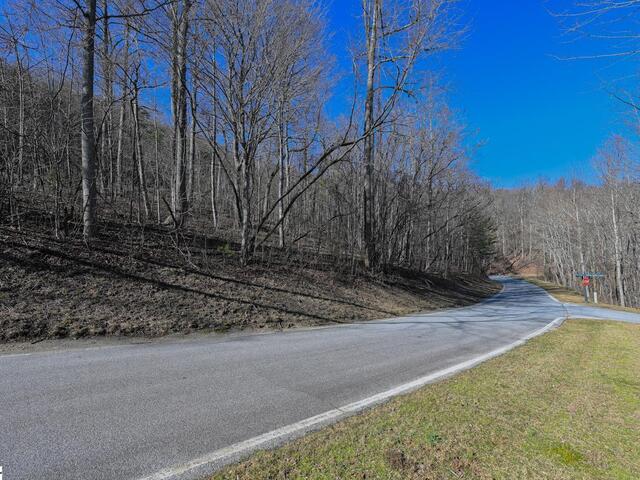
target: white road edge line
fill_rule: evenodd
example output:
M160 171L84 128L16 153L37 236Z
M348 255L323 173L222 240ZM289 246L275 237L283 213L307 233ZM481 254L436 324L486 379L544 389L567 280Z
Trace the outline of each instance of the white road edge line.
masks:
M555 302L561 304L563 304L564 303L554 297L549 293L545 291L545 292L549 298L550 298Z
M0 359L10 358L15 357L29 356L32 355L32 352L28 352L30 353L25 353L7 354L0 354Z
M166 480L176 478L198 469L217 464L221 466L231 460L238 460L263 446L285 438L291 435L303 433L315 427L332 422L380 403L399 395L408 393L428 384L468 369L513 349L561 324L566 317L562 316L555 319L544 327L510 344L469 360L441 370L361 400L305 419L215 451L195 459L185 464L166 468L148 476L142 477L138 480Z

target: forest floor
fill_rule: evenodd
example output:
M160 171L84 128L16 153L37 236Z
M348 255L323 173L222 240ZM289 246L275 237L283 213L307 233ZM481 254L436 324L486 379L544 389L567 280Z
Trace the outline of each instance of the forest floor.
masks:
M501 287L488 279L462 276L445 279L436 276L401 270L377 276L351 273L337 267L339 261L311 252L307 255L288 255L281 252L264 251L247 267L240 267L234 243L188 231L178 239L160 227L141 228L119 224L103 224L96 240L87 247L79 234L60 240L36 228L17 230L0 226L0 342L40 342L46 339L137 336L154 337L171 334L306 327L396 316L418 311L469 305L497 292Z
M223 470L211 479L359 478L376 479L475 479L548 478L559 479L640 479L640 450L636 444L640 434L640 384L637 373L640 369L640 326L606 321L570 320L558 329L529 341L523 346L445 381L432 385L302 438L275 450L259 452L243 462Z
M582 294L574 290L546 281L536 277L528 276L522 276L520 277L544 289L559 301L564 302L587 305ZM629 307L622 307L618 305L614 305L605 303L600 303L596 304L590 303L589 306L598 306L620 311L624 311L634 313L640 313L640 309Z

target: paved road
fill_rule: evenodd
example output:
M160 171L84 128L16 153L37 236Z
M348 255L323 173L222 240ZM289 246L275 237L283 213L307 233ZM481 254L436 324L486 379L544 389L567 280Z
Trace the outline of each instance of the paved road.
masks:
M568 303L563 304L567 309L569 316L573 318L582 318L605 319L621 321L631 323L640 323L640 314L618 311L609 309Z
M88 349L0 356L0 465L4 466L4 480L53 478L76 479L137 479L187 462L228 446L370 396L425 375L474 358L518 340L566 314L613 317L640 323L640 315L558 304L539 288L520 280L501 278L505 290L486 302L466 308L328 328L283 333L206 338L186 342L137 344ZM204 469L187 470L185 477L200 475Z

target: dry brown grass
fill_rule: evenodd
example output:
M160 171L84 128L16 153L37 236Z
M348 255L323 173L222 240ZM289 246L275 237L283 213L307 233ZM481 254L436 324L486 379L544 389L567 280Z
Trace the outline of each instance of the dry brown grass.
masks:
M520 277L544 289L555 298L562 302L581 304L586 304L585 300L583 295L575 291L535 277L529 276L522 276ZM640 313L640 309L629 307L623 307L616 305L600 303L596 305L598 306L609 308L614 310L623 311L634 313ZM596 304L589 304L593 306Z

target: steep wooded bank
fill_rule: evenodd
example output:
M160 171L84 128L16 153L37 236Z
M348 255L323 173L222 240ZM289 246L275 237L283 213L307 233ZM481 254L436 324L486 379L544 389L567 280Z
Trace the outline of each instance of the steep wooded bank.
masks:
M229 239L229 247L242 265L252 264L265 248L277 247L284 252L320 252L331 257L340 270L380 272L398 267L445 275L482 274L490 262L494 232L487 208L487 187L467 169L466 130L457 122L430 70L430 58L453 45L460 30L453 1L445 0L369 0L362 3L363 30L355 35L352 73L337 71L324 45L331 34L325 26L322 11L315 2L286 0L141 0L57 1L17 1L4 6L0 32L0 223L18 232L33 229L63 242L83 237L89 247L109 237L108 227L113 221L137 225L141 233L151 225L179 250L189 249L190 225L206 236ZM327 113L346 100L345 114L331 116ZM352 93L345 99L345 80Z
M546 279L565 286L578 287L583 279L575 277L576 272L602 272L606 277L593 279L589 294L596 290L600 300L624 306L640 306L640 163L636 148L622 137L614 136L600 149L593 161L599 175L599 184L591 185L576 181L561 181L553 185L544 183L512 190L499 190L495 192L494 215L497 225L497 251L505 257L515 260L522 264L534 263Z
M343 323L395 316L418 311L469 305L499 290L499 286L483 278L460 274L447 279L435 275L395 269L383 275L354 275L336 267L335 258L317 251L283 252L275 247L262 249L259 256L248 266L241 266L236 252L239 246L223 239L209 237L195 230L182 231L181 249L176 248L177 238L163 229L152 226L141 230L139 226L120 223L103 224L99 236L88 249L80 236L59 240L45 233L25 227L22 232L0 227L0 342L70 337L74 338L108 335L157 336L172 333L275 329Z

